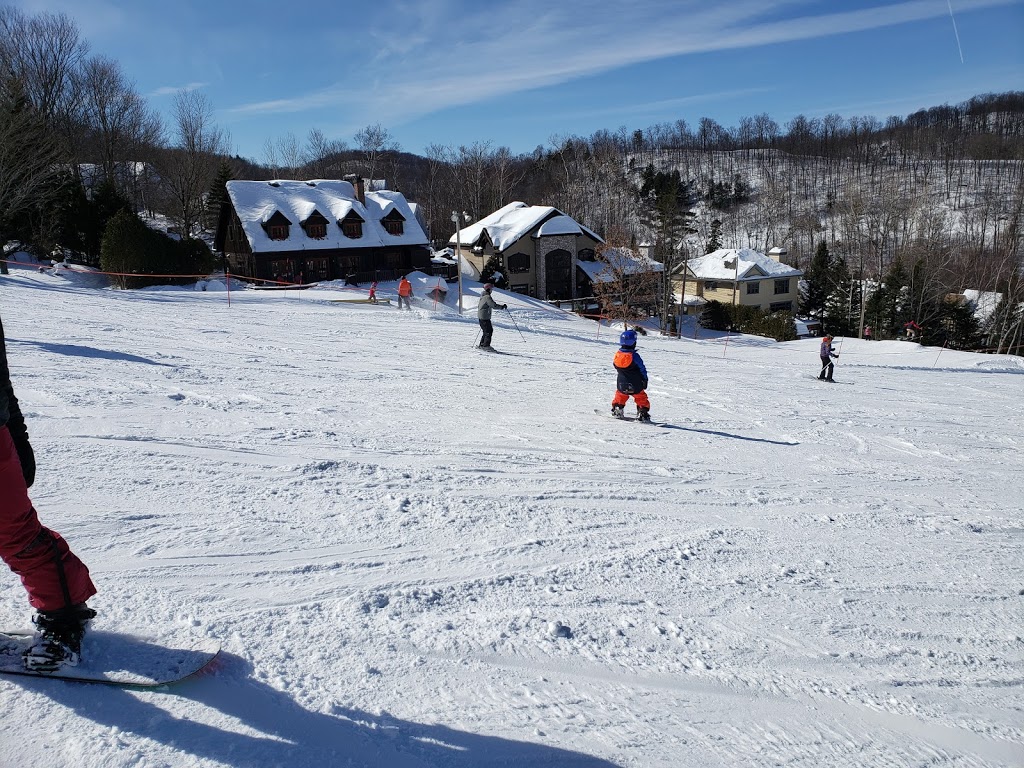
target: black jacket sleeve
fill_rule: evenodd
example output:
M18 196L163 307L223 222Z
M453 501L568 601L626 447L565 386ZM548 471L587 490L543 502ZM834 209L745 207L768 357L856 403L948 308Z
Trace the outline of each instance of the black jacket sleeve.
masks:
M36 470L34 453L30 443L26 424L11 383L2 322L0 320L0 425L6 426L12 437L21 465L26 484L29 488L33 484Z

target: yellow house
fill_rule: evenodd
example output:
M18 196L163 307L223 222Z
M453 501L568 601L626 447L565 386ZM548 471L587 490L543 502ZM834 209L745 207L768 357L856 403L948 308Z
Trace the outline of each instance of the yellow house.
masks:
M777 248L772 249L769 256L747 248L735 249L721 249L687 262L687 294L693 293L705 302L716 301L721 303L757 307L767 312L786 311L793 313L797 311L799 295L798 283L804 272L779 262L779 256L786 252Z

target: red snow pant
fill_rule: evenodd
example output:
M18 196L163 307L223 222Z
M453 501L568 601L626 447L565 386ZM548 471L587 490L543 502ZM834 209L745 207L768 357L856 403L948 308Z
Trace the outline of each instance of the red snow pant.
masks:
M50 611L85 602L97 592L87 568L81 560L71 552L65 540L57 533L42 526L29 498L20 463L8 427L0 425L0 557L21 580L28 594L31 606L42 611Z
M637 407L650 408L650 402L644 390L637 393L631 394ZM613 398L612 406L625 406L628 402L628 400L631 395L617 390Z

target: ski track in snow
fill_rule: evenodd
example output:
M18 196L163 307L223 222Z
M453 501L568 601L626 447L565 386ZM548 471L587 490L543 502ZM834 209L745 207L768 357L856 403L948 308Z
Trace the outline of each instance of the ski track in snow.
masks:
M157 694L16 678L0 679L1 740L12 766L461 766L494 765L667 766L999 766L1024 765L1024 524L1021 519L1024 369L1020 358L981 356L891 342L846 341L835 377L857 386L825 388L813 379L818 341L775 342L746 337L684 339L642 336L654 416L672 429L616 422L592 412L611 402L616 332L509 294L518 329L497 314L495 344L517 356L475 354L476 315L423 301L413 310L327 303L330 286L292 294L195 292L179 290L124 292L80 288L61 277L14 269L0 284L11 369L40 464L33 498L44 522L62 532L89 565L99 587L97 627L161 639L199 634L220 640L226 653L216 672ZM4 626L25 627L29 615L21 590L10 575L0 605Z

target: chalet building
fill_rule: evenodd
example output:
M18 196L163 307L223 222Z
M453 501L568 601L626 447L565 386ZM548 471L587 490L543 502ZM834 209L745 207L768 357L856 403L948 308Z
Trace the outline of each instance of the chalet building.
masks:
M352 180L272 181L227 181L228 201L221 208L214 244L216 250L224 255L232 274L295 284L346 278L350 283L393 280L413 270L433 273L427 238L411 207L401 193L386 190L366 191L362 178L348 177Z
M659 301L664 291L664 264L625 247L606 248L601 258L580 258L578 266L578 288L581 296L592 296L598 293L614 296L621 292L629 297L630 304L635 308L645 308L652 314L656 313Z
M688 296L691 289L701 302L686 301L687 312L704 302L717 301L721 303L757 307L767 312L785 311L795 313L798 306L798 282L803 272L780 262L779 258L787 252L783 249L772 249L769 256L747 248L735 249L720 249L702 257L691 259L686 263Z
M603 242L602 238L557 209L549 206L529 206L521 202L513 202L453 234L449 241L450 246L461 249L461 256L479 272L493 255L498 257L501 272L507 277L511 291L550 300L573 299L580 295L579 261L593 261L595 247Z

